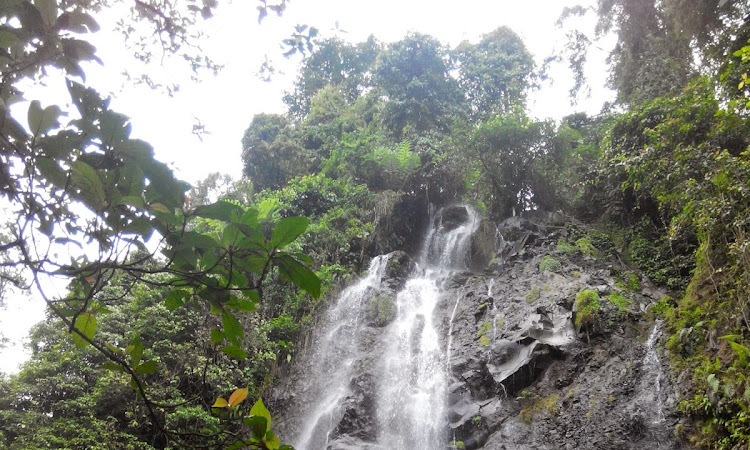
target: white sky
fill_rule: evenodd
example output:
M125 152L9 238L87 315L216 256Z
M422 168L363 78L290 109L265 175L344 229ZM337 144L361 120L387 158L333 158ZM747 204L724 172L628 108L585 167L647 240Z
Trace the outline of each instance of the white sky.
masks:
M261 112L282 113L285 109L281 100L284 90L290 90L300 58L285 59L281 56L280 41L291 34L294 25L307 24L318 27L323 37L333 37L336 25L347 33L337 33L340 38L359 43L371 35L384 42L398 41L410 30L428 34L453 47L465 39L476 43L481 36L505 24L519 34L539 64L556 49L561 49L564 35L554 24L564 6L593 4L596 0L465 0L460 2L440 0L381 0L377 2L349 0L292 0L281 19L271 14L259 26L257 22L256 0L236 0L222 3L213 19L205 25L207 37L201 44L208 55L226 68L217 76L207 78L198 83L178 78L182 89L172 97L142 86L123 86L122 68L139 66L124 49L121 36L109 31L114 27L104 18L98 18L102 29L92 40L105 66L87 68L88 82L103 92L113 92L112 108L132 117L133 135L154 144L158 158L173 164L180 177L194 183L214 171L241 176L241 137L254 115ZM604 101L612 99L614 94L603 88L606 75L603 62L607 52L600 51L589 57L592 94L575 108L570 107L568 96L571 81L562 68L553 73L556 81L531 95L530 113L538 118L559 118L576 110L597 113ZM8 308L0 313L0 330L15 343L0 351L0 372L16 372L19 363L29 357L22 344L30 326L44 317L42 300L21 298L10 299ZM43 105L68 102L65 91L50 85L27 93L27 100L39 98ZM286 73L269 82L260 81L256 75L266 56ZM197 118L211 134L203 136L202 142L190 132ZM149 71L169 73L170 69L153 64ZM580 21L580 26L593 27L592 21Z

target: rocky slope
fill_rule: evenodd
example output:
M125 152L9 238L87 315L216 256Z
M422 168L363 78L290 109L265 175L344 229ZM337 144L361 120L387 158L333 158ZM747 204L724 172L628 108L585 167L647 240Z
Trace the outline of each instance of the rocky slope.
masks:
M660 324L649 319L649 309L663 294L617 260L616 251L595 248L582 226L554 224L550 217L535 219L512 218L499 225L497 239L494 226L484 221L477 229L466 266L475 270L456 273L444 283L434 316L445 349L449 383L447 398L449 423L442 425L447 448L528 450L535 449L684 449L674 438L676 396L661 353ZM393 317L393 302L414 264L404 253L392 254L382 284L370 294L370 300L361 302L363 322L356 340L360 357L351 364L349 390L341 407L326 417L331 427L322 446L333 449L380 448L375 410L376 362L390 349L382 337ZM288 373L267 396L276 413L282 417L278 427L281 436L298 436L304 426L295 411L308 410L316 388L308 376L318 363L309 351L288 368ZM583 300L575 301L583 289L598 293L598 303L589 291Z

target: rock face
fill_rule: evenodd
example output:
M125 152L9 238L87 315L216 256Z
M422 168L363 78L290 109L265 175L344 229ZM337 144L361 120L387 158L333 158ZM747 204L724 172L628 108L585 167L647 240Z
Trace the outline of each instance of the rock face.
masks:
M490 223L478 227L472 240L470 268L484 272L458 272L445 281L432 318L443 341L447 384L445 388L446 418L441 426L446 448L528 450L586 449L609 450L674 449L689 448L674 439L676 397L659 348L660 325L647 321L647 307L662 295L651 285L627 289L621 281L629 269L576 250L563 253L556 246L565 229L514 217L496 227ZM367 320L356 341L362 356L353 361L346 398L324 449L381 449L376 411L377 360L391 350L382 338L392 325L388 310L414 265L406 254L393 254L379 291L371 296L380 300L361 302ZM273 414L281 416L277 430L282 437L299 435L302 426L294 413L312 387L304 382L314 361L304 357L286 369L288 374L267 395ZM599 306L577 327L573 310L576 294L583 289L594 290L600 297ZM561 263L556 271L540 271L540 260L548 255ZM442 224L464 221L460 207L442 215ZM492 244L491 258L484 254L486 243ZM494 230L500 229L502 238L498 241ZM495 261L485 270L490 259Z

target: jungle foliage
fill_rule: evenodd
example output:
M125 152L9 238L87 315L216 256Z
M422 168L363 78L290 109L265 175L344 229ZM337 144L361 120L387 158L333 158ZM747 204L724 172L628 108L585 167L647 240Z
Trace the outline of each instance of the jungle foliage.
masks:
M528 117L525 99L540 77L521 39L506 26L452 49L430 36L414 33L388 45L373 38L355 45L336 38L312 40L317 32L306 28L286 44L308 53L292 90L285 97L287 113L255 115L242 138L245 179L233 184L215 174L191 189L155 158L149 144L130 138L130 122L84 81L80 61L96 59L95 48L76 36L96 29L95 2L15 1L2 4L0 99L7 105L21 98L21 78L44 78L45 67L64 69L74 110L30 100L24 127L5 108L0 130L0 191L15 212L8 233L2 236L3 268L22 267L44 293L45 277L60 276L68 283L64 295L46 297L52 314L32 331L32 358L18 374L0 381L0 443L11 448L105 448L114 441L122 448L226 447L280 448L263 402L242 402L260 397L279 369L295 358L310 324L340 283L362 270L370 257L398 249L414 251L433 205L470 202L494 221L530 210L561 211L599 226L603 231L558 242L559 252L601 253L634 265L673 295L653 309L667 319L672 364L692 380L681 388L681 411L693 420L677 434L703 448L731 449L750 439L750 243L749 62L747 1L601 0L597 7L598 35L571 34L568 54L582 84L586 47L608 31L618 38L610 60L611 85L618 92L618 103L597 117L575 114L556 122ZM135 16L178 43L198 16L209 16L216 2L190 2L186 19L159 2L136 2ZM583 292L577 302L579 328L594 316L601 300ZM261 16L284 9L284 3L260 3ZM637 288L638 278L623 280L624 291ZM564 16L591 14L585 8L571 8ZM627 309L626 297L607 299ZM1 278L23 284L16 272ZM552 260L539 270L555 270ZM168 48L179 55L190 48Z

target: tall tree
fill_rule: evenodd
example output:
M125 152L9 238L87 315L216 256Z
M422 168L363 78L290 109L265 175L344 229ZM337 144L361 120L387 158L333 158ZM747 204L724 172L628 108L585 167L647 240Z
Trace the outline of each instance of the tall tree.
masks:
M531 82L534 61L520 37L508 27L503 26L483 36L480 42L475 45L464 41L452 52L458 64L459 83L470 105L470 115L473 120L481 121L499 114L510 112L515 105L524 105L527 91Z
M375 81L383 96L385 106L381 117L387 129L400 141L406 126L412 127L417 133L433 130L447 131L449 125L460 111L461 100L462 96L457 83L449 74L449 61L447 49L433 37L413 32L403 39L388 46L378 57L375 68Z

